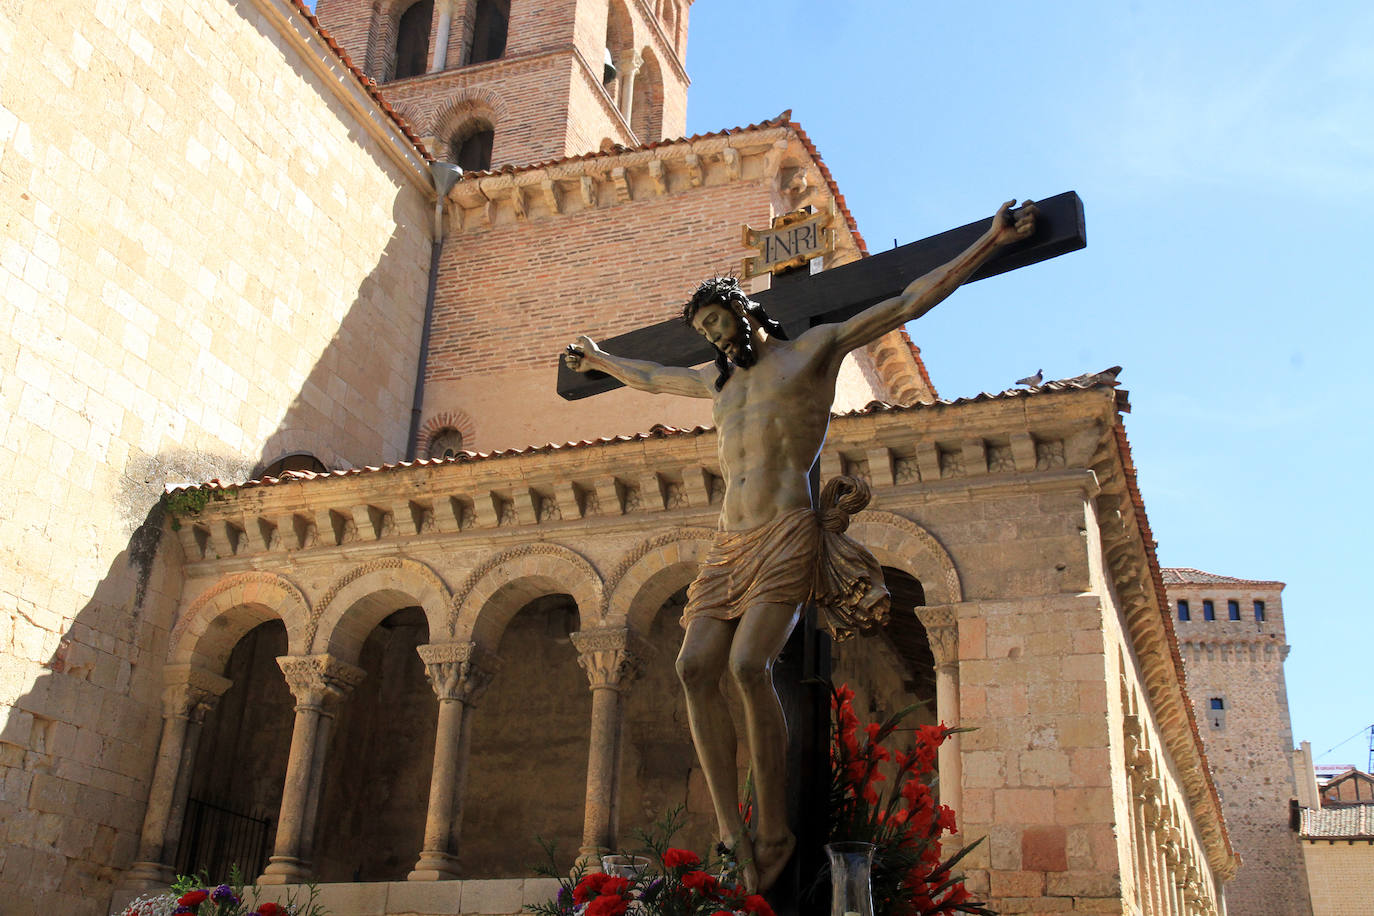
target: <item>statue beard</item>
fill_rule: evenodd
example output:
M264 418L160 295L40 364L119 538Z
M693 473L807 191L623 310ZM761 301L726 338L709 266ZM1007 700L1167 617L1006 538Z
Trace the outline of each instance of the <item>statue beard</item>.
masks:
M743 369L747 369L755 365L758 359L758 352L754 345L754 341L749 323L743 316L737 314L736 318L738 335L738 351L732 362L737 366Z

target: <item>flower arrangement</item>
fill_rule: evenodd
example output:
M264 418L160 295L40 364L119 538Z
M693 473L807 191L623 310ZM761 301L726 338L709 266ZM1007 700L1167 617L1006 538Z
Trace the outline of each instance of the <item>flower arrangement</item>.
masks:
M864 841L875 845L872 885L875 916L932 916L961 913L995 916L992 910L972 898L961 876L953 874L952 868L978 844L967 845L942 862L940 836L957 831L953 809L936 803L933 789L939 777L936 762L938 749L948 736L963 730L925 725L914 728L914 746L908 751L890 749L885 745L916 706L909 706L880 723L868 724L860 741L858 719L853 708L853 690L844 685L832 688L831 786L830 791L830 841ZM876 784L887 781L889 772L892 776L890 791L880 792Z
M327 916L327 910L315 900L318 892L315 884L307 885L305 899L297 899L300 895L297 889L288 889L286 903L260 902L251 910L244 902L246 895L242 879L236 867L231 869L230 883L212 887L200 876L178 876L168 892L141 896L130 903L118 916ZM260 897L258 889L256 885L249 889L252 899Z
M639 834L650 854L647 867L630 878L575 868L571 875L555 866L550 848L549 864L538 869L539 874L559 879L560 887L553 900L526 907L534 916L624 916L630 909L641 916L775 916L763 896L745 891L738 864L724 847L718 846L716 858L706 863L696 853L667 845L681 824L682 814L679 807L648 831Z

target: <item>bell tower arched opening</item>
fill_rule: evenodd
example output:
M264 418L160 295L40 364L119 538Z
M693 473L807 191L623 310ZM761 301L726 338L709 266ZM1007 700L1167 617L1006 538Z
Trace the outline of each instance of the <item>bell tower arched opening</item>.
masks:
M430 29L433 18L434 0L418 0L402 12L398 20L395 53L394 79L402 79L424 74L428 67Z

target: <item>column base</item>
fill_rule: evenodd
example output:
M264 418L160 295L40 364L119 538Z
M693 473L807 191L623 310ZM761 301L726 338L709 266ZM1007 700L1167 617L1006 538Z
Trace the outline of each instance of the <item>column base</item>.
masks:
M585 873L602 872L601 857L610 853L610 849L606 847L592 846L582 846L579 850L579 855L574 864L574 869L580 869Z
M309 862L293 856L274 855L269 858L269 863L256 883L260 885L276 885L309 884L313 879L313 873Z
M176 879L173 867L157 862L141 861L133 863L121 883L120 887L142 892L165 889Z
M452 880L460 878L458 860L456 856L444 852L434 851L423 851L413 870L407 876L406 881L425 881Z

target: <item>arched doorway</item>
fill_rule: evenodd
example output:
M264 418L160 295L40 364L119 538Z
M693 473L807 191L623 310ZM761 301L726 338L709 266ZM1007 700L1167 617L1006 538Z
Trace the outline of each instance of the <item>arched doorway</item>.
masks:
M404 881L423 843L438 707L416 647L429 643L429 630L423 609L412 606L392 612L375 626L364 641L356 664L368 674L342 703L325 763L326 774L314 847L316 874L321 882L374 881Z
M275 658L288 654L287 627L279 620L270 620L251 629L237 641L229 655L223 675L233 683L205 717L194 762L175 869L178 874L204 874L210 881L227 881L232 865L249 877L261 874L272 848L291 742L294 701Z
M582 837L591 701L589 686L569 637L578 627L578 607L569 594L553 594L531 599L512 617L499 638L500 669L475 707L459 856L463 874L484 877L526 877L532 864L544 861L541 839L555 844L561 869L572 866Z

